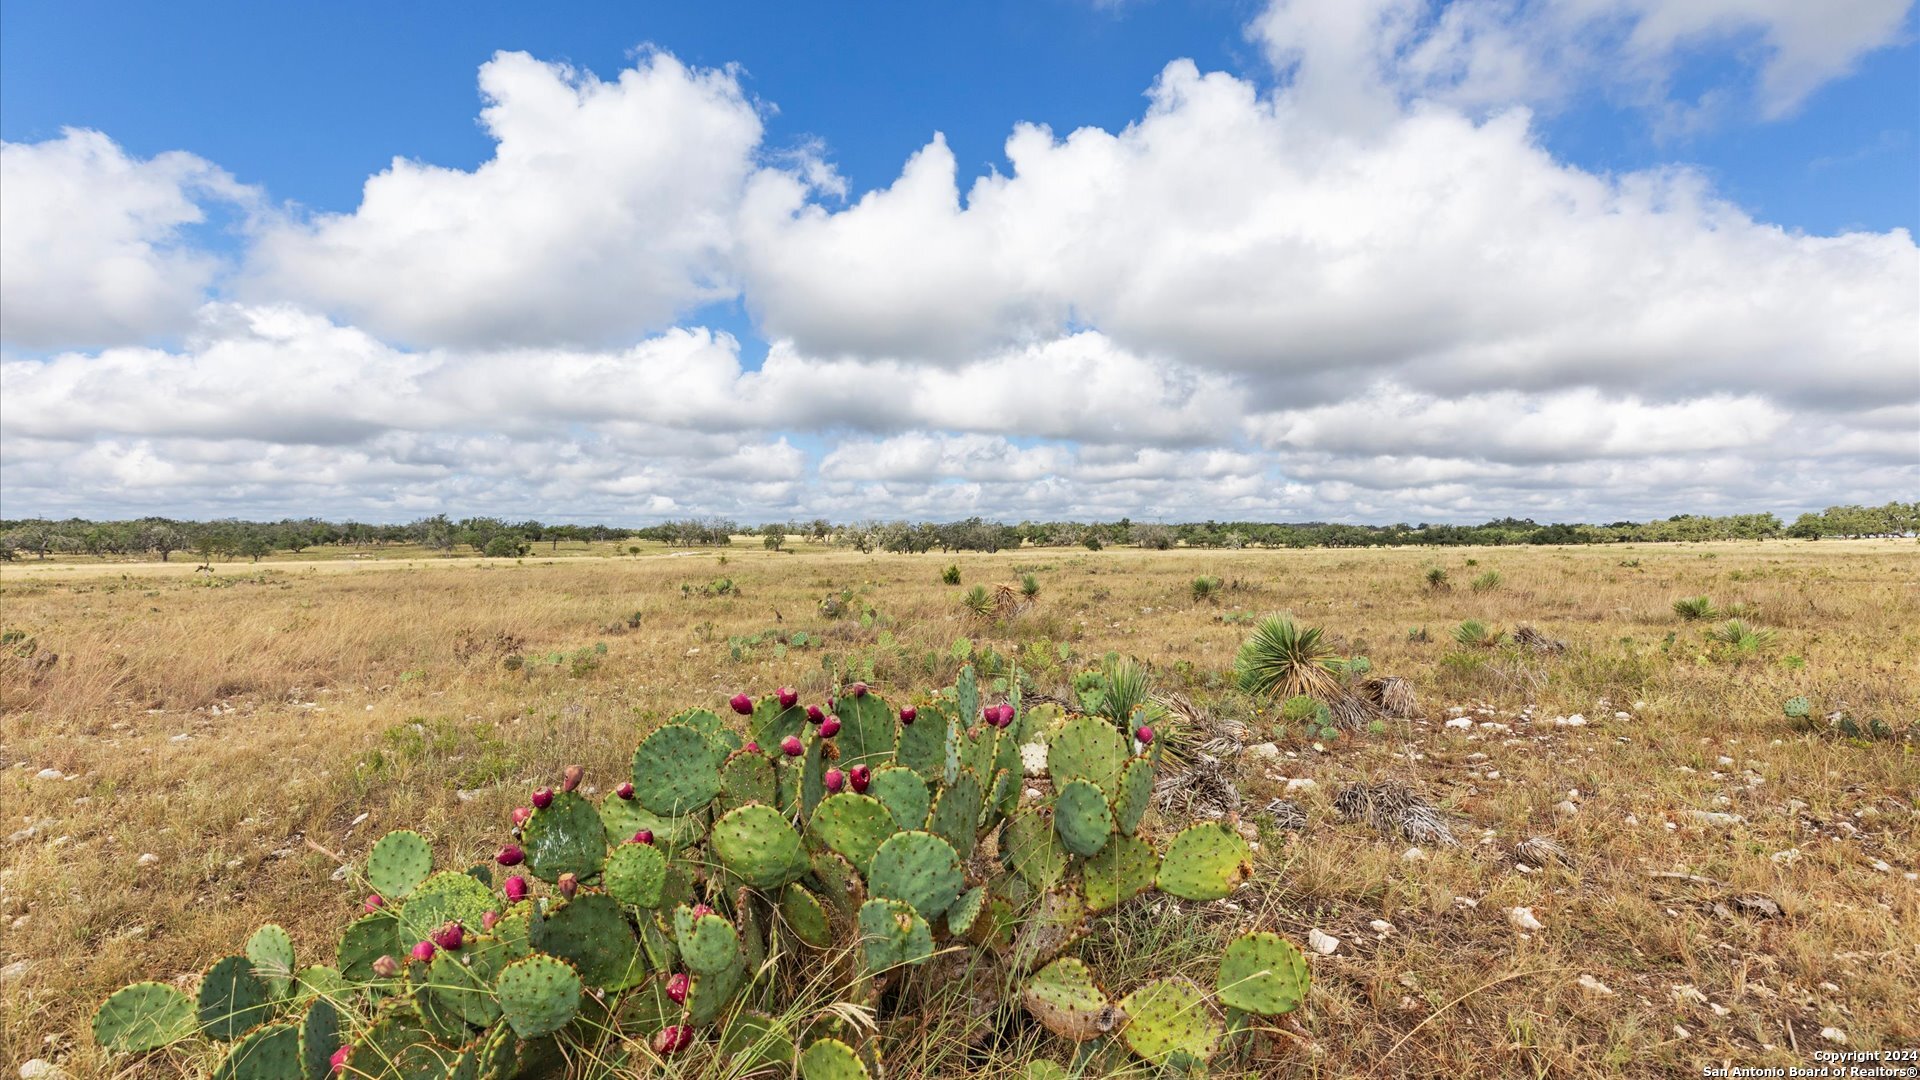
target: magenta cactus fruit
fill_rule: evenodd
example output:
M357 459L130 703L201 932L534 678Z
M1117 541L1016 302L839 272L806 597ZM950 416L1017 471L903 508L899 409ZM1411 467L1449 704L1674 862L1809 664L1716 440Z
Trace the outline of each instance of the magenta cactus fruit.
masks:
M746 693L739 693L730 698L730 706L737 713L744 716L753 713L753 701Z
M532 796L532 803L536 809L546 809L553 803L554 793L551 788L542 788L535 791Z
M433 942L429 940L422 940L415 945L411 951L412 958L418 961L425 962L430 961L435 954L436 948Z
M578 890L578 878L576 874L569 872L560 875L556 883L557 888L564 898L571 900Z
M817 724L821 723L826 717L826 715L819 705L809 705L806 709L807 718L810 723Z
M819 729L820 735L824 738L832 738L839 732L842 726L840 719L835 715L828 715L821 723Z
M684 1004L690 988L690 977L684 973L676 973L668 978L666 985L666 993L670 1000L677 1004Z
M782 709L791 708L797 703L798 693L794 688L782 686L777 692L777 699Z
M714 909L705 903L695 903L691 909L691 916L696 919L709 915L714 914Z
M515 807L511 813L513 825L516 829L522 827L531 816L532 810L527 807Z
M780 743L783 754L790 757L800 757L804 752L804 747L800 739L796 736L788 736Z
M517 866L523 862L525 857L524 852L518 845L509 843L501 848L496 855L496 861L499 865L507 867Z
M743 748L745 752L755 754L761 753L761 748L757 741L748 741Z
M501 918L500 914L496 911L489 910L483 913L481 922L484 931L491 932Z
M437 929L430 934L430 940L440 948L449 951L457 951L464 942L464 929L458 921L448 923Z
M1155 734L1152 728L1146 725L1142 725L1135 731L1135 738L1143 745L1149 745L1154 741Z
M1004 729L1011 724L1015 716L1015 710L1011 704L1001 704L998 708L997 726Z
M902 725L912 725L915 721L917 717L917 709L912 706L907 706L900 709L899 714L899 719Z
M563 772L562 790L568 792L576 790L584 776L584 767L577 764L567 766Z
M377 893L372 893L367 896L363 902L363 908L365 912L371 914L383 908L385 904L384 898Z
M616 795L623 800L631 800L634 796L634 785L630 782L622 782L615 790Z
M392 955L382 955L374 960L370 968L376 976L382 978L392 978L399 974L400 968L398 963Z
M354 1047L350 1044L343 1044L329 1057L329 1075L338 1075L347 1063Z
M693 1028L687 1025L670 1025L663 1028L652 1037L651 1046L656 1053L664 1056L674 1054L691 1044L693 1036Z
M504 893L509 902L517 903L526 899L529 893L529 889L527 881L524 877L516 875L508 878L504 884Z
M848 688L851 695L857 698L866 696L869 691L869 687L863 682L855 682Z
M865 793L871 782L871 770L866 764L856 764L849 771L848 779L854 792Z
M651 845L654 841L654 833L649 829L642 828L636 831L632 838L632 842L644 845Z
M845 775L838 767L826 769L823 778L823 783L826 790L830 793L837 793L842 790L845 783Z

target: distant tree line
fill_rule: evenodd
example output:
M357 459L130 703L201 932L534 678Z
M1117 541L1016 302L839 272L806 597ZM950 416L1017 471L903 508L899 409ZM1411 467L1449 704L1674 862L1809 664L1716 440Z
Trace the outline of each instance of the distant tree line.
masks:
M154 517L123 521L0 519L0 561L53 555L138 556L258 559L277 551L299 554L311 548L416 545L450 555L465 550L495 558L534 554L538 546L642 539L686 547L729 547L737 536L758 535L765 548L779 550L792 541L845 547L864 552L995 551L1026 546L1103 548L1109 546L1222 548L1552 545L1754 539L1912 536L1920 532L1920 502L1892 502L1880 507L1840 506L1802 515L1789 527L1772 513L1721 516L1679 515L1658 521L1599 524L1540 524L1530 519L1502 518L1477 525L1419 524L1368 525L1251 522L1137 523L1127 518L1112 522L1027 522L1008 524L975 517L953 522L876 521L833 523L824 518L749 526L721 517L690 518L637 528L437 515L404 524L329 522L314 518L259 522L237 520L191 521Z

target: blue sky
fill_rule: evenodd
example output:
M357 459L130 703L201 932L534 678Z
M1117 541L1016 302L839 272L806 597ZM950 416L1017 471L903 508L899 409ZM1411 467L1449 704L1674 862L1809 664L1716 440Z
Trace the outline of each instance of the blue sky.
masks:
M1464 520L1506 513L1594 518L1706 509L1782 509L1909 491L1915 478L1913 231L1920 223L1920 46L1907 0L1844 0L1822 19L1782 18L1764 3L1625 0L1582 22L1551 5L1312 0L934 5L407 5L21 3L0 8L0 133L17 163L8 204L12 322L1 329L13 405L7 412L6 512L270 512L303 498L364 516L403 516L464 500L531 513L636 518L707 508L759 519L862 503L871 515L1102 514ZM482 67L504 50L528 61L495 69L539 132L557 88L647 71L673 85L597 132L585 118L550 152L589 172L617 151L664 172L654 193L493 166L501 135L480 124ZM343 390L333 398L300 381L295 358L345 349L401 396L519 359L610 381L541 414L489 399L414 426ZM260 374L250 418L324 400L333 412L289 418L284 429L332 434L279 439L217 409L191 434L84 391L104 379L211 385L225 364ZM634 247L572 257L499 222L573 205L554 235L634 228ZM477 451L583 463L572 480L445 465ZM684 423L656 411L645 391L671 380L649 364L710 377ZM1781 466L1744 465L1811 421L1847 432ZM363 187L397 158L437 168L409 171L399 209L362 206ZM728 433L700 422L730 399L797 404ZM1045 167L1010 162L1004 145L1019 123L1051 128ZM1181 176L1182 140L1195 131L1247 145ZM525 263L527 281L463 279L479 252ZM729 194L672 189L674 160L699 161ZM1792 308L1793 341L1739 326L1748 310ZM1489 328L1504 294L1561 320ZM1459 446L1488 417L1514 417L1512 445ZM1627 304L1605 327L1578 341L1587 296ZM1057 416L1029 414L1023 374L1065 396ZM683 104L681 144L647 150L643 135ZM1501 280L1516 241L1553 273ZM139 296L119 276L128 257L155 260ZM1340 204L1352 228L1332 235L1307 207ZM862 386L891 388L869 416L843 396ZM689 215L727 224L654 244ZM706 328L728 334L694 356L674 344ZM935 178L907 193L902 172L918 154ZM1448 210L1408 224L1401 211L1431 196ZM784 178L794 187L769 207L747 196ZM1262 286L1299 273L1324 295ZM434 297L394 295L446 272ZM1809 381L1808 365L1861 389ZM1101 145L1060 142L1087 127Z

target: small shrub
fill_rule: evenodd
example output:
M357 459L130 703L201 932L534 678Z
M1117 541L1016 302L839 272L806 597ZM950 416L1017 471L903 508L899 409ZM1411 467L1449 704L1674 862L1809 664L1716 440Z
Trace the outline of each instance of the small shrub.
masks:
M1708 639L1739 654L1756 654L1771 646L1774 638L1773 631L1754 627L1739 619L1729 619L1722 625L1706 631Z
M1501 643L1503 636L1499 630L1478 620L1465 620L1458 625L1453 632L1453 639L1460 645L1471 648L1494 648Z
M1443 568L1433 567L1426 572L1425 579L1428 589L1435 591L1445 591L1451 588L1447 571Z
M1319 628L1297 626L1288 613L1264 619L1238 652L1235 665L1236 680L1241 689L1251 694L1293 697L1303 695L1324 698L1340 691L1334 665L1340 663L1327 645Z
M1035 599L1041 589L1036 576L1032 573L1022 574L1020 581L1020 591L1022 596L1029 600Z
M1474 578L1470 585L1471 590L1476 593L1484 593L1498 588L1503 580L1501 574L1497 571L1489 570Z
M1431 633L1423 626L1410 628L1407 632L1406 639L1409 643L1426 643L1432 640Z
M941 578L942 583L948 585L959 585L961 582L961 574L958 565L954 564L942 571Z
M1675 614L1686 621L1703 621L1715 618L1718 614L1710 599L1706 595L1688 598L1682 598L1674 601L1672 607Z
M995 608L994 598L984 585L976 584L963 595L960 603L972 616L987 620L993 616Z
M1194 578L1190 585L1191 598L1196 602L1206 602L1214 600L1223 588L1223 581L1216 576L1203 576Z

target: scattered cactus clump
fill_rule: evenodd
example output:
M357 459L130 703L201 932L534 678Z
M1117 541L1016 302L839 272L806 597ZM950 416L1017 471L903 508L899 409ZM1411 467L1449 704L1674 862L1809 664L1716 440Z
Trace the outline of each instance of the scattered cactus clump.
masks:
M646 736L632 756L630 774L596 803L579 791L580 769L512 815L513 834L486 863L435 873L427 839L406 829L383 837L367 856L365 913L345 928L330 963L299 967L289 935L270 925L202 977L196 995L153 981L122 988L98 1008L93 1034L108 1051L137 1053L183 1043L201 1050L216 1077L479 1079L560 1075L587 1061L602 1075L627 1075L684 1056L732 1075L797 1075L812 1080L882 1076L885 1026L859 1020L903 1016L956 985L990 988L975 1037L988 1037L991 1014L1014 1002L1046 1029L1113 1066L1130 1054L1160 1067L1191 1068L1244 1041L1255 1020L1299 1008L1310 982L1301 952L1273 933L1248 933L1227 946L1212 985L1166 976L1113 996L1075 950L1097 917L1152 889L1193 902L1227 897L1251 872L1249 844L1229 825L1212 821L1178 828L1146 820L1153 789L1153 736L1130 738L1108 718L983 702L970 667L953 687L899 709L858 683L825 708L801 708L794 693L731 700L744 736L704 709L682 713ZM1019 746L1037 740L1049 745L1048 794L1025 787Z

